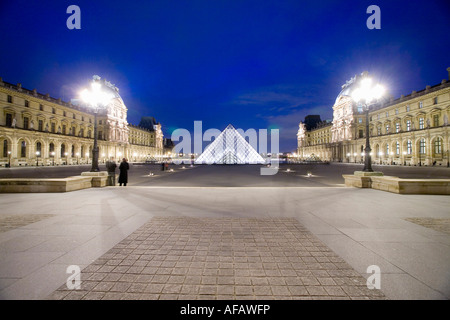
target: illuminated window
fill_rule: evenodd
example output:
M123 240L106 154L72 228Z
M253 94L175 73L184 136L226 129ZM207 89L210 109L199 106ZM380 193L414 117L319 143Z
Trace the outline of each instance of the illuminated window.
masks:
M396 133L399 133L401 128L400 129L400 124L398 121L395 125L396 131Z
M396 145L396 155L399 155L400 153L400 144L397 140Z
M419 129L424 129L424 118L419 118Z
M388 123L386 126L386 134L389 134L390 126Z
M407 142L407 154L410 155L412 154L412 142L413 141L409 140Z
M441 154L442 152L442 139L438 138L437 137L434 143L434 153L437 154Z
M411 129L411 120L407 120L406 123L406 131L410 131Z
M426 147L425 140L423 137L420 141L419 149L419 153L421 154L425 154L426 150Z
M423 103L421 100L419 103L419 109L422 109L423 107Z

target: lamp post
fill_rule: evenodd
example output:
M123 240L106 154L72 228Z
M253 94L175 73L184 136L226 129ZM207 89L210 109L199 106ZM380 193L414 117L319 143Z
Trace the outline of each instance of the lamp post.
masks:
M355 89L352 94L352 97L355 102L360 105L365 113L366 131L366 146L364 150L365 152L365 158L363 172L373 172L371 164L371 158L370 153L371 153L369 129L369 112L370 106L380 98L384 93L384 88L378 84L374 86L372 84L372 79L364 75L360 82L359 88Z
M100 82L93 80L91 83L91 90L85 89L81 92L81 97L83 101L93 108L94 112L94 145L92 151L93 156L92 161L91 172L96 172L100 171L98 165L99 151L98 144L97 121L97 115L100 109L108 104L112 97L108 94L102 90L102 86Z

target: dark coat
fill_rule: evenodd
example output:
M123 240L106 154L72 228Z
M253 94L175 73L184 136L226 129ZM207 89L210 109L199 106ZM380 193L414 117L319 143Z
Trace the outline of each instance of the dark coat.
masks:
M110 173L115 173L115 170L117 166L115 162L111 161L107 161L106 164L107 172Z
M129 165L127 162L123 161L122 161L119 167L120 174L119 175L118 182L121 183L127 183L128 181L128 175Z

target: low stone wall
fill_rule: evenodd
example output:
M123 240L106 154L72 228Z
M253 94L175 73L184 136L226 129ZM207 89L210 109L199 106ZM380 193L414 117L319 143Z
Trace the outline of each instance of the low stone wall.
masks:
M65 192L69 192L94 187L105 187L107 184L107 174L99 173L97 174L83 174L79 176L75 176L64 178L14 178L0 179L0 193L42 193Z
M427 194L446 195L450 195L450 179L404 179L393 176L367 176L347 175L343 175L345 181L345 185L349 187L370 188L400 194Z
M87 177L75 176L73 177L64 178L44 179L18 178L0 179L0 193L32 193L49 192L47 193L56 192L66 192L78 190L92 187L92 177Z

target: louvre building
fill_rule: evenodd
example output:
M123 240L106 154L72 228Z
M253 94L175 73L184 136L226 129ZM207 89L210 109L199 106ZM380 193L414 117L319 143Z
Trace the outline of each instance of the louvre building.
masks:
M2 111L0 115L0 166L58 165L85 164L91 162L94 139L94 114L93 110L76 99L66 102L37 92L36 89L30 90L23 88L20 83L15 85L4 81L0 77L0 107ZM164 155L162 127L153 117L144 117L139 125L132 125L127 122L127 107L119 94L119 89L114 85L98 76L94 76L95 81L101 81L104 89L113 97L108 105L99 112L97 118L98 129L99 164L111 157L118 161L124 157L133 162L153 161L158 160Z
M442 166L449 166L449 130L448 121L450 113L450 69L448 67L449 79L444 79L439 83L397 98L390 97L370 107L369 116L369 133L372 152L372 162L376 164ZM297 137L297 156L300 160L315 158L326 161L343 162L363 162L366 132L365 116L352 99L350 95L356 84L355 77L344 84L333 105L333 121L320 121L317 116L308 116L304 122L300 122Z

